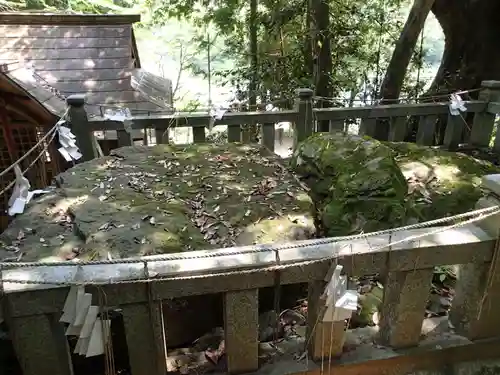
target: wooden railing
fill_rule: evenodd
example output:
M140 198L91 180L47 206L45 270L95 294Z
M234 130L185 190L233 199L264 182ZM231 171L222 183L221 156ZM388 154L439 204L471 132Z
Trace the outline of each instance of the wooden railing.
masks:
M453 220L454 227L434 227L396 231L386 234L318 243L314 240L279 245L239 247L171 255L176 259L162 260L162 256L151 256L128 262L118 260L109 264L51 265L31 267L21 264L3 264L3 311L17 355L25 375L45 374L68 375L73 373L68 343L59 319L71 282L80 280L89 285L86 292L106 295L106 305L121 308L132 375L162 374L166 372L162 326L176 323L162 320L162 301L180 297L218 293L224 296L225 346L228 373L252 372L258 368L258 294L260 288L275 286L277 271L281 284L309 283L307 332L310 337L319 334L315 332L320 298L325 286L325 278L332 265L341 264L346 274L352 277L377 274L384 275L384 293L377 339L380 344L394 348L414 347L419 344L427 299L429 295L434 267L459 263L458 278L450 318L457 332L472 340L500 338L500 299L496 298L500 291L500 281L496 269L499 261L497 244L500 215L497 210L489 212L488 217L461 225ZM482 180L490 195L478 202L478 208L497 207L500 203L500 175L489 175ZM311 356L318 358L318 340L308 340ZM147 276L153 277L149 282L140 281ZM76 279L77 267L80 273Z
M313 107L313 92L308 89L298 89L295 109L272 112L226 112L221 119L211 119L209 114L191 113L184 114L135 116L127 122L127 127L123 122L99 118L88 120L83 105L85 97L74 95L68 99L74 131L78 138L85 160L89 160L96 156L91 133L95 131L117 131L118 147L132 145L131 129L155 129L157 143L168 143L168 139L162 139L162 134L169 129L184 127L191 127L193 131L193 143L206 143L206 128L210 125L228 125L228 142L241 142L241 125L256 124L261 125L261 142L273 152L275 143L275 124L281 122L292 122L296 141L300 141L316 131L318 121L330 121L330 130L346 130L349 124L355 123L359 124L359 133L371 136L378 139L394 141L403 141L414 128L409 126L411 118L418 122L416 140L417 144L442 146L446 149L455 150L461 143L480 148L490 147L496 114L500 111L500 88L500 81L484 81L478 100L466 102L467 111L459 115L450 114L448 102L367 106L362 107L317 109ZM446 122L442 144L436 144L435 135L439 121ZM497 134L493 144L494 151L500 151L500 134ZM474 114L471 128L469 124L471 114Z

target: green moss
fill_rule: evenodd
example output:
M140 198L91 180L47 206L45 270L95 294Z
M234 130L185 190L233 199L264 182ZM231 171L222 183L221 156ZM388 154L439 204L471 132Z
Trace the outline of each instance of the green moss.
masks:
M83 241L80 253L87 258L112 256L118 258L216 248L265 242L287 241L296 239L292 229L308 227L293 221L292 216L308 216L311 210L311 200L293 176L280 164L278 158L261 147L235 144L199 144L195 145L160 145L153 147L132 146L113 150L109 157L101 158L77 165L60 176L62 194L71 198L77 198L79 203L70 205L69 211L74 219L75 234ZM62 247L55 245L50 247L56 253ZM310 224L307 231L312 232Z
M404 172L419 162L436 176L426 184L425 188L429 195L428 200L423 200L419 194L413 194L415 208L418 212L420 217L426 221L469 211L473 209L478 199L482 196L481 183L481 177L488 174L500 173L500 168L486 161L476 159L464 154L445 151L433 148L420 146L409 143L400 143L386 142L385 144L395 151L395 160Z
M320 233L326 236L338 236L367 231L383 229L393 225L402 224L406 221L409 210L405 201L407 189L405 179L393 158L393 151L374 139L339 133L317 133L298 145L290 161L291 168L306 180L311 190L311 196L314 202L316 222Z
M470 211L483 193L480 186L482 175L500 173L500 169L488 162L475 159L470 156L407 143L379 142L370 138L336 133L318 133L313 135L299 145L290 160L290 167L304 179L311 189L310 195L314 202L314 214L321 233L326 236L336 236L385 229L403 225L414 219L425 221Z

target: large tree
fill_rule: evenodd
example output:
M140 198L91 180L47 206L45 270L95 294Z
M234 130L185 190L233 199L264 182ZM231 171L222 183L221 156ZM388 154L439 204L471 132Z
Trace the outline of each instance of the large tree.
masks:
M500 0L436 0L433 6L432 11L441 25L445 38L445 47L441 64L430 90L433 93L443 93L455 90L478 88L482 80L500 80L500 45L498 39L500 35L500 24L497 19L500 12Z
M435 0L414 0L413 5L410 11L406 22L400 35L399 39L396 44L384 78L381 87L379 95L383 104L392 102L391 100L399 98L404 82L405 75L412 56L428 15Z

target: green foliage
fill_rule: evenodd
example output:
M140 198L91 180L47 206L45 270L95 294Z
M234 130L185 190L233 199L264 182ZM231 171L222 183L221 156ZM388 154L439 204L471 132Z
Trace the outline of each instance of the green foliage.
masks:
M142 14L142 21L136 28L150 34L154 30L156 39L171 41L160 46L156 41L148 39L148 49L159 51L181 66L183 79L188 75L207 78L210 73L213 85L229 86L235 90L239 100L248 100L248 84L253 73L250 68L249 43L249 1L229 0L223 2L211 0L23 0L17 0L17 9L42 9L77 12L102 13L120 13L127 10ZM330 16L330 29L326 31L325 40L330 40L332 55L332 72L326 72L333 90L332 96L346 96L357 101L376 96L395 43L399 37L405 17L401 10L408 7L410 0L324 0L329 2ZM258 44L257 61L258 94L262 102L279 101L283 107L290 107L297 87L314 87L313 76L308 60L316 58L309 49L311 31L307 11L308 0L259 0L256 21ZM428 52L426 48L416 51L408 72L402 95L413 96L420 94L427 81L418 73L427 67L422 63ZM174 24L178 26L179 19L193 26L189 38L178 37L165 29ZM435 43L429 46L436 64L439 46ZM176 81L171 69L167 69L170 78ZM211 52L210 65L207 54L209 43ZM4 3L8 0L0 0L0 9ZM209 30L212 40L206 39ZM141 61L146 61L141 51Z
M361 94L376 95L393 49L394 43L398 39L404 19L400 11L402 7L408 6L408 0L329 0L331 29L327 33L331 43L333 70L328 75L334 89L333 96L349 93L353 96ZM258 81L262 101L272 101L293 97L295 89L299 87L313 87L312 75L307 66L306 55L307 36L310 32L307 20L305 0L260 0L257 17L258 37ZM226 46L220 55L235 62L235 67L213 71L219 85L230 85L238 90L240 100L247 99L247 88L251 75L248 47L248 1L229 0L222 3L211 0L146 0L152 15L151 24L164 24L169 22L169 17L185 18L197 26L212 25ZM424 68L421 63L426 51L422 56L416 52L405 86L405 94L415 95L421 92L425 82L420 75L413 73ZM203 75L209 73L200 67L196 72Z

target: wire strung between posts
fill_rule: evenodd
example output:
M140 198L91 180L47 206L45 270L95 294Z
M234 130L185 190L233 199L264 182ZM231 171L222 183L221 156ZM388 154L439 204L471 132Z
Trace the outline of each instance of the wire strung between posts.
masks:
M391 233L415 229L419 229L442 224L465 218L478 216L481 221L484 216L480 216L486 214L489 216L500 213L500 206L493 206L452 216L390 229L367 233L329 238L325 239L311 240L306 243L278 245L271 244L265 245L257 245L259 248L244 250L229 250L222 253L213 252L199 255L171 255L158 257L146 260L151 262L214 258L223 256L251 254L279 250L297 249L319 245L324 245L333 244L337 242L355 240L373 237ZM74 261L58 262L0 262L0 266L5 269L18 268L24 268L42 266L53 266L57 267L66 266L71 266L117 264L132 264L143 263L145 259L139 258L132 258L128 259L119 259L72 262Z
M51 137L46 144L43 149L37 156L30 164L22 173L24 175L39 161L42 156L44 156L48 149L48 148L54 139L57 134L56 130L55 132L52 132L52 136ZM8 190L14 186L16 181L12 180L6 187L0 191L0 196L7 192ZM16 163L11 166L13 166L17 165L17 163Z
M452 92L445 94L439 94L426 96L414 97L402 97L395 99L380 99L380 101L389 102L395 102L415 100L417 101L430 100L440 99L447 98L452 94L456 94L461 95L476 92L482 90L482 88L473 88L475 89L464 90L456 92ZM336 101L353 101L349 98L335 97L320 97L316 96L312 99L318 99L335 102ZM354 102L365 102L364 100L360 99L354 99Z
M3 279L3 283L42 285L65 286L106 285L115 284L145 283L167 281L180 281L187 280L204 279L217 276L225 276L262 273L271 272L296 267L303 267L339 259L336 255L329 256L318 259L303 261L298 261L286 264L267 266L254 269L222 272L216 272L199 275L183 276L158 277L121 280L91 281L65 281L33 280ZM392 250L393 246L417 240L422 238L465 226L485 219L486 218L500 213L500 208L495 211L491 212L445 227L439 227L434 230L420 234L406 237L400 240L383 245L378 246L370 249L370 253L374 253L383 250L388 249ZM0 267L4 267L5 264L15 267L15 263L5 263L0 263ZM350 246L346 243L343 247ZM81 266L81 262L76 264ZM414 269L418 268L416 264ZM138 261L143 263L143 260Z
M379 101L399 103L401 101L409 101L413 100L417 101L432 100L447 98L452 94L457 94L459 95L476 92L482 90L482 88L473 88L475 89L464 90L456 92L451 92L446 94L428 95L429 96L412 97L408 96L395 99L379 99ZM285 103L292 103L297 97L291 97L289 98L283 98L250 106L245 106L245 108L255 109L259 109L267 105L273 105ZM331 102L343 102L352 101L365 103L364 99L355 99L353 100L349 98L339 97L331 97L313 96L312 100L321 100ZM88 105L100 107L101 117L104 113L103 109L107 108L114 109L122 109L126 107L116 105L104 104L90 104ZM138 109L133 111L142 112L148 116L150 115L161 114L167 111L153 111L141 109ZM168 113L169 116L184 113L184 112L175 111L174 113ZM231 107L221 107L222 110L231 110ZM198 111L187 112L191 114L196 114ZM379 104L376 102L375 106ZM184 116L180 116L181 119Z

